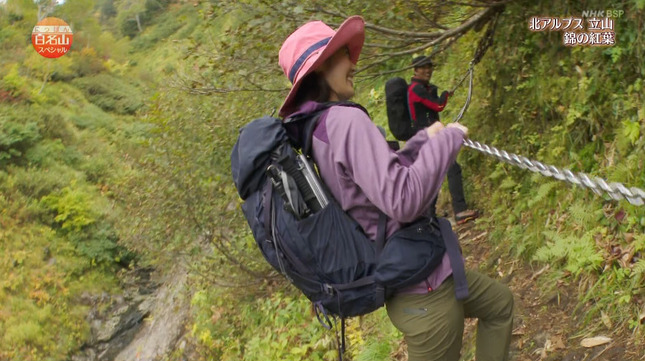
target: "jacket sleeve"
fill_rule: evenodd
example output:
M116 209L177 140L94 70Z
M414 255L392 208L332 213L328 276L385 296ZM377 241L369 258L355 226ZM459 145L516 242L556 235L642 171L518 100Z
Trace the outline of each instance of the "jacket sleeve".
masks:
M441 112L446 105L448 100L449 94L447 91L442 92L441 96L437 98L436 91L432 92L428 91L425 87L420 84L415 84L415 85L409 95L414 98L410 100L410 103L415 102L421 103L428 108L433 110L437 112Z
M449 167L454 162L463 141L463 133L455 128L446 128L430 139L426 132L420 132L399 152L391 151L383 137L367 115L359 109L340 107L345 109L339 111L336 107L329 110L326 124L333 161L363 192L372 203L392 219L401 222L411 222L423 214L429 203L437 194Z

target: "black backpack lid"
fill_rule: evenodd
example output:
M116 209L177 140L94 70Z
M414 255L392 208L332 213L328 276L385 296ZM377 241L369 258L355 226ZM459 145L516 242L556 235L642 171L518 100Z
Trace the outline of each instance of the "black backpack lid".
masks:
M245 199L262 185L266 178L265 171L270 162L271 153L279 144L284 142L288 139L284 128L280 119L267 116L254 120L241 129L237 141L234 146L231 155L231 169L234 182L241 198Z

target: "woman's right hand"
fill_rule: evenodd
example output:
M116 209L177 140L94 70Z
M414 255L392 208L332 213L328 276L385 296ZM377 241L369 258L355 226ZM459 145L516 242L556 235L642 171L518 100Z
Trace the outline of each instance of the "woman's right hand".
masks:
M456 128L462 131L464 135L464 139L467 139L468 137L468 128L462 124L460 123L452 122L454 123L450 123L445 127L450 128Z

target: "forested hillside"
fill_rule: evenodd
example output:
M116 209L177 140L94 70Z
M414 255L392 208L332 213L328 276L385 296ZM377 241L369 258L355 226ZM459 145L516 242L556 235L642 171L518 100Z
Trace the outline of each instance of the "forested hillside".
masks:
M112 360L133 336L103 353L87 351L98 341L108 344L117 337L101 333L110 312L156 301L139 275L153 268L154 289L173 282L178 271L187 275L175 302L189 305L189 315L177 326L179 335L159 359L182 360L337 360L336 335L318 324L307 300L264 261L240 211L241 202L232 182L229 156L240 127L254 118L276 111L290 88L277 63L278 48L289 33L309 19L321 19L337 27L347 15L361 14L368 24L365 49L358 65L356 101L365 106L376 123L387 128L384 83L393 76L411 77L410 60L414 55L432 55L437 66L431 82L450 90L464 76L483 36L496 22L491 44L475 66L472 100L463 119L473 140L552 165L645 189L645 118L643 82L645 75L645 0L603 1L340 1L291 1L68 0L61 4L45 0L8 0L0 2L0 235L0 360ZM465 147L460 154L467 197L483 214L472 226L457 229L472 267L508 283L516 295L516 328L513 339L514 360L644 360L645 350L645 208L504 163ZM405 345L383 309L348 322L346 360L406 360ZM580 17L585 10L611 10L615 36L614 46L565 45L563 31L530 31L531 17ZM64 19L75 33L71 51L58 59L46 59L35 52L30 37L34 25L46 15ZM458 87L441 119L451 121L467 99L468 81ZM589 349L580 346L581 339L600 335L612 338L612 343ZM143 312L134 324L151 324L164 315ZM554 313L567 315L559 332L549 329ZM471 333L467 334L463 360L474 359ZM447 191L440 196L440 208L452 217ZM142 297L132 306L132 288ZM178 307L167 307L167 314L179 313Z

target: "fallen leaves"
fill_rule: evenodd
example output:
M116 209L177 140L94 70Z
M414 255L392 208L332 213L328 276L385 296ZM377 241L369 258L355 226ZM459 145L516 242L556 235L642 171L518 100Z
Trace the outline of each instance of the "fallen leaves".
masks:
M540 354L540 360L547 359L549 353L566 348L566 345L562 335L553 335L545 341L544 347L538 349L536 352Z
M555 350L561 349L565 349L566 348L564 340L562 336L560 335L555 335L557 336L553 336L551 339L552 348Z
M581 341L580 345L583 347L588 348L595 347L601 345L606 344L612 341L612 339L608 337L604 336L596 336L594 337L586 338Z

